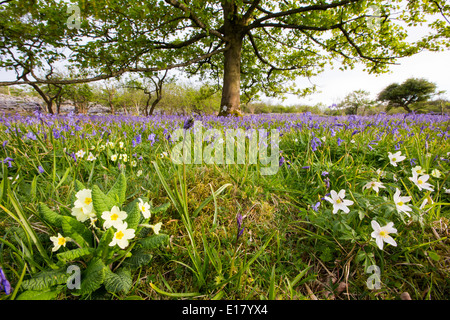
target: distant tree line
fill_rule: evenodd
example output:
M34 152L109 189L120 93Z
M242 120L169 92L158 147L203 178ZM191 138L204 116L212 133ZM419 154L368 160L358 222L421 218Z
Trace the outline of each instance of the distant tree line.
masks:
M103 81L89 84L48 85L36 88L28 86L20 86L0 87L0 93L19 96L26 95L39 97L43 100L42 104L44 111L51 113L60 113L64 110L64 106L71 105L75 113L87 113L92 111L115 114L127 114L148 116L156 113L177 114L214 114L221 101L220 90L215 86L207 84L193 84L176 82L174 76L169 76L165 73L148 75L138 78L128 78ZM339 102L330 106L319 103L315 105L285 105L260 101L245 100L241 107L242 112L248 114L295 113L303 113L310 112L314 114L331 115L367 115L385 112L390 114L402 112L408 112L425 113L429 112L442 113L450 113L450 101L442 98L443 91L436 92L436 85L424 79L409 78L401 84L394 83L389 85L379 93L375 99L370 98L370 92L361 89L350 92Z

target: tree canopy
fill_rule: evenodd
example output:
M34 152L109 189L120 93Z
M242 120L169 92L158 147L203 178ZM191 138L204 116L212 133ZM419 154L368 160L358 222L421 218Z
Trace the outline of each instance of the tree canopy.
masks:
M378 94L378 100L383 101L388 103L387 107L387 111L394 107L400 107L404 109L408 112L412 112L411 106L416 103L420 102L424 102L430 99L435 92L437 87L435 84L425 79L409 78L401 84L393 83L389 85Z
M241 96L248 100L253 96L261 92L269 96L277 96L287 93L303 94L311 92L312 88L298 88L293 81L299 77L310 78L322 72L326 65L338 62L345 68L352 68L357 63L363 63L366 71L376 73L385 72L398 58L412 55L424 49L438 50L449 46L450 29L448 21L450 6L443 0L331 0L279 1L257 0L188 1L174 0L84 0L74 1L0 0L0 68L16 71L16 80L2 81L0 85L23 84L70 84L91 82L120 76L130 72L153 72L177 68L218 86L222 92L219 115L228 115L240 111ZM427 22L427 15L435 15L429 24L431 33L414 42L408 41L405 27ZM71 68L70 77L62 78L53 76L59 62Z

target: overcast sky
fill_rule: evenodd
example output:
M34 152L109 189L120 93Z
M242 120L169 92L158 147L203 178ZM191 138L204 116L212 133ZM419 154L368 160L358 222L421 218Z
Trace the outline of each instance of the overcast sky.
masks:
M341 100L349 93L355 90L362 89L371 93L371 97L375 99L377 94L388 85L395 82L400 83L411 77L420 78L424 78L436 84L439 91L445 90L447 92L440 97L446 98L450 100L450 51L443 52L423 52L410 57L401 59L397 61L398 65L391 66L390 72L380 75L370 75L362 70L362 66L359 66L353 70L342 71L338 69L329 69L318 76L311 79L311 82L317 85L318 92L303 98L298 98L292 95L282 104L286 105L299 104L303 103L308 105L312 105L318 103L322 103L328 106ZM299 79L298 85L310 85L308 81ZM267 100L274 103L278 101L275 100Z

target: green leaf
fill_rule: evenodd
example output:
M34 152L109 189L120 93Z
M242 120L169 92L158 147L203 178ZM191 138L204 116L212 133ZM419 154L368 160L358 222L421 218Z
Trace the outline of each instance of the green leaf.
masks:
M427 251L427 253L431 259L433 259L435 261L439 261L441 259L440 254L439 256L436 252L432 251Z
M46 221L52 226L60 228L62 223L61 219L63 216L57 213L52 210L45 204L41 202L40 202L38 206L38 210L39 216L43 218Z
M105 272L107 268L100 259L93 259L89 264L86 270L82 272L81 281L81 287L78 293L84 295L82 294L87 294L91 293L99 288L103 284L105 277Z
M121 205L125 202L126 198L126 189L127 185L126 178L122 172L118 177L115 183L112 187L107 194L107 195L119 205Z
M150 253L146 252L146 250L137 250L133 251L132 256L126 259L123 263L124 266L126 266L131 269L136 269L149 264L153 257Z
M151 208L151 214L155 214L161 212L165 212L170 206L170 202L169 202L167 203L166 203L157 207L153 208Z
M125 209L127 213L127 218L124 220L127 222L128 228L135 229L136 229L142 217L142 215L138 205L138 199L136 199L128 205Z
M101 238L97 247L97 256L103 260L104 261L106 261L111 258L112 255L114 251L109 245L113 239L114 233L115 232L113 228L109 228L106 232L104 232Z
M167 244L169 239L169 236L165 234L160 234L156 235L157 234L150 236L143 239L138 242L142 247L149 250L157 248L162 245Z
M103 193L97 185L94 185L92 189L92 196L94 211L95 209L98 218L101 219L101 216L104 211L110 211L111 209L115 204L115 203L110 197Z
M75 191L77 192L81 190L86 189L86 188L83 183L82 184L79 180L75 180Z
M104 282L106 290L112 293L120 293L118 292L128 293L132 286L132 278L131 273L128 269L122 268L115 273L108 269L105 273L105 278Z
M72 261L82 257L84 257L92 255L96 250L93 248L77 248L79 249L69 250L71 251L62 252L57 254L57 258L64 263L68 261Z
M40 272L32 277L31 279L25 280L22 283L22 288L25 290L30 290L39 291L47 289L55 285L60 284L64 284L71 275L67 273L65 268L59 268L61 269Z
M76 243L82 247L89 247L92 242L92 234L86 226L74 218L67 216L61 216L61 225L63 230L63 234L65 237L69 237L73 239Z
M61 290L42 290L38 291L32 290L28 290L23 292L15 299L18 300L55 300L60 291Z

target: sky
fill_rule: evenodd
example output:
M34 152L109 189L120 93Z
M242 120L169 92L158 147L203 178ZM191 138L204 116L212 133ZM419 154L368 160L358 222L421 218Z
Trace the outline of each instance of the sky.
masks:
M400 59L397 61L398 65L394 65L390 67L390 72L379 75L375 75L362 71L362 66L358 66L353 70L348 70L342 71L337 68L333 69L329 68L318 76L311 79L311 82L316 85L318 92L300 99L292 94L283 102L273 99L267 99L263 101L274 103L281 103L285 105L301 104L312 105L319 103L329 106L340 101L349 93L355 90L362 89L369 92L371 98L376 99L377 94L387 86L392 83L401 83L411 77L427 79L437 85L437 91L445 91L447 92L439 97L450 99L450 50L442 52L422 52L410 57ZM299 79L297 82L299 86L306 86L310 85L309 81Z

